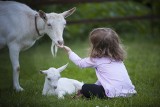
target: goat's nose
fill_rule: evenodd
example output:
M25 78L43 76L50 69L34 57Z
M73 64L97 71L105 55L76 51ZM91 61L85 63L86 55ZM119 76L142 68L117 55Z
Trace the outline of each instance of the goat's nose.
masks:
M64 44L64 41L58 41L58 43L60 46Z

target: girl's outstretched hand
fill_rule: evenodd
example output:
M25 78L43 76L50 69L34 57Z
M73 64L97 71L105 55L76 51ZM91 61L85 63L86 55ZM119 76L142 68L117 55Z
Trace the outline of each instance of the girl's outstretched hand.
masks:
M63 48L67 53L71 51L73 51L67 46L58 46L59 48Z
M63 50L64 48L66 52L70 52L72 50L67 46L63 46Z

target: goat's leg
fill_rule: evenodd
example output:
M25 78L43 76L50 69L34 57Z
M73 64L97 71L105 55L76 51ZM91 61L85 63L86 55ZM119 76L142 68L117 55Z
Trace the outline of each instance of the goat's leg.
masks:
M13 72L13 88L17 91L23 91L23 88L20 86L19 81L20 66L19 65L19 54L20 50L19 47L15 46L12 44L9 48L10 59L12 64Z
M59 91L58 94L58 99L64 99L65 91Z

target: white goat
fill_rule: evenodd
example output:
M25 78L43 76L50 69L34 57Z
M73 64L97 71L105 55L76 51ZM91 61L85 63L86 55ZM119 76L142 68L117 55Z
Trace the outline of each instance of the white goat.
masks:
M52 68L47 69L49 70L44 70L42 71L41 69L41 73L42 73L46 75L45 80L44 87L42 93L44 95L58 95L58 98L63 99L64 99L64 95L68 94L72 94L78 92L76 91L81 90L82 86L85 83L81 82L77 81L77 80L66 78L62 78L60 74L60 72L61 72L66 68L68 64L65 65L57 69L52 67Z
M0 1L0 49L7 45L9 49L9 53L12 65L13 71L13 86L16 91L21 91L24 89L20 86L19 81L19 74L20 70L19 59L19 55L20 51L25 50L32 46L36 41L36 40L40 38L45 34L46 34L50 37L52 41L52 45L51 48L52 54L55 54L57 50L57 45L62 45L64 44L62 34L63 36L63 31L66 24L66 20L63 18L65 18L72 14L75 10L75 8L73 8L69 10L62 13L46 13L42 11L37 12L33 10L29 7L24 4L12 1ZM55 47L55 52L53 52L53 47Z

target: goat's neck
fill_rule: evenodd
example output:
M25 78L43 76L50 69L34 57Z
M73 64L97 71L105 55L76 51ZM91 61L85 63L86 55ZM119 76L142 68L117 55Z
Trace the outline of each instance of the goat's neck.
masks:
M45 33L45 23L43 19L38 16L37 19L37 27L40 34L41 35L43 36Z

